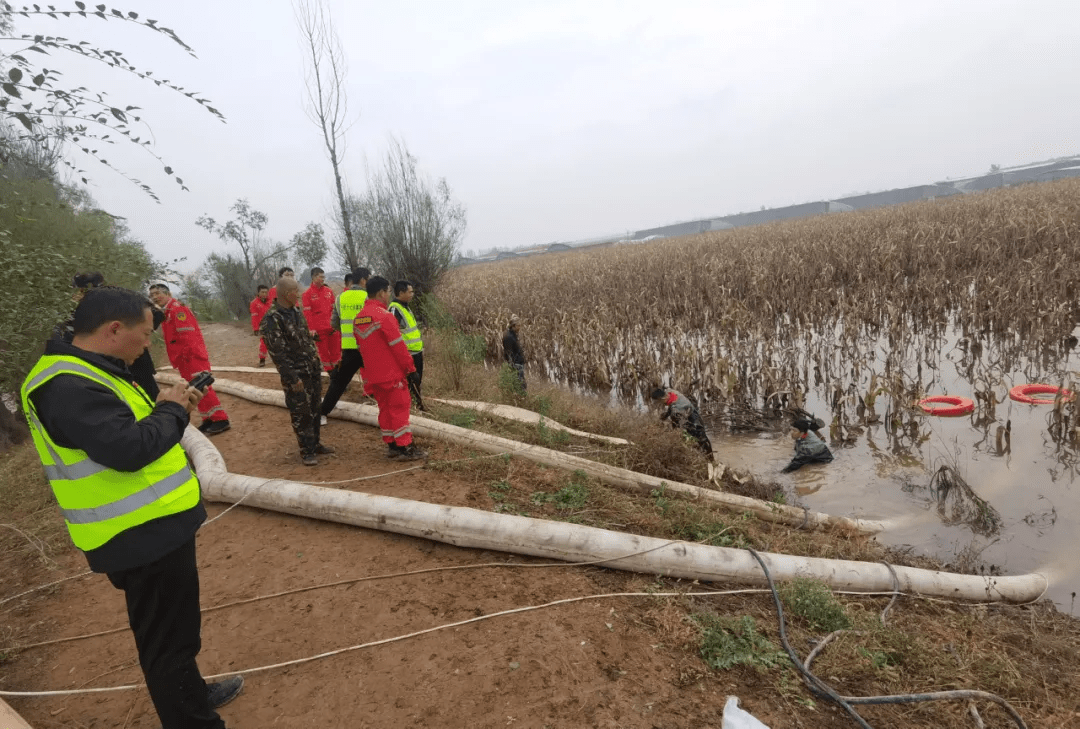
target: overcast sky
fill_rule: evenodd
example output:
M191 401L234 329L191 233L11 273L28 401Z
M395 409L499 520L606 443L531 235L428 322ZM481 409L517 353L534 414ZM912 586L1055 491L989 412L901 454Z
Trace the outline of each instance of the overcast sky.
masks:
M392 134L402 139L429 175L445 178L469 212L465 251L573 240L687 220L979 174L993 164L1011 165L1080 152L1080 5L1075 1L861 1L609 2L599 0L407 2L327 0L348 58L348 97L356 122L349 132L345 169L349 189L360 193ZM119 5L174 29L199 54L196 60L163 36L115 21L17 19L17 31L58 34L124 51L131 63L208 97L228 118L225 125L183 97L86 62L47 60L72 80L109 91L114 104L140 106L157 142L153 149L183 177L191 192L182 192L151 157L118 145L106 152L109 160L152 185L162 204L89 159L78 160L92 175L92 193L103 208L123 217L159 259L186 257L190 269L221 243L193 223L203 213L224 221L234 200L243 197L269 215L269 235L285 241L311 221L331 224L332 173L317 130L304 114L303 60L289 0L186 0L180 3L130 1Z

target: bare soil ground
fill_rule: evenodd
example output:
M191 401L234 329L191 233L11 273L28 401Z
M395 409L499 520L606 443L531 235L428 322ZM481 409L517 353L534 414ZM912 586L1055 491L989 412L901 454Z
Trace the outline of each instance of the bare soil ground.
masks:
M700 632L690 615L753 616L761 633L779 644L771 598L762 594L714 598L619 597L584 601L486 620L249 676L243 694L221 712L230 727L720 727L724 697L731 694L773 729L849 725L840 712L810 696L790 667L711 669L700 659ZM198 548L204 612L201 668L206 675L272 664L513 609L586 595L700 589L674 581L589 567L524 568L538 561L239 507L199 531ZM903 597L896 605L889 627L864 639L842 639L815 664L816 671L847 693L864 694L966 687L1004 693L1034 726L1080 726L1080 700L1075 696L1080 629L1050 607L958 606ZM142 683L120 593L101 575L91 575L0 604L0 690L49 690ZM567 474L503 459L438 467L468 454L450 445L428 442L433 464L408 473L333 486L426 501L558 518L641 532L671 530L671 504L643 497L627 509L626 497L591 485L591 502L571 511L533 497L565 487ZM302 467L286 411L222 396L234 428L213 440L233 472L323 483L386 473L405 467L385 460L376 430L333 420L323 439L338 450L315 468ZM35 586L85 571L84 557L66 544L54 507L45 496L0 510L38 543L14 533L0 534L0 601ZM35 727L111 727L154 729L158 723L145 689L76 696L8 700ZM975 726L961 703L864 709L862 713L874 727ZM215 364L254 365L256 340L227 325L210 325L204 329ZM737 537L762 549L808 537L757 523L734 530ZM24 446L0 458L0 477L39 479L34 452ZM215 610L227 602L352 578L382 576L387 578L326 588ZM844 603L860 625L871 625L886 598L851 598ZM842 555L875 547L826 534L812 549ZM116 634L14 651L15 646L117 628ZM804 656L815 633L793 620L791 639ZM1001 710L979 705L987 726L1010 726ZM274 374L229 375L267 388L279 385ZM477 568L403 575L420 569L472 566ZM211 517L224 511L224 505L211 504Z

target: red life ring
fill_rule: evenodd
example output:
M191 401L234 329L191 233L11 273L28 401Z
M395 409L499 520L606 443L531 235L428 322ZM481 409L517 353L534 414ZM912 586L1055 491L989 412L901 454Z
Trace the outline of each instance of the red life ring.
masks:
M1057 395L1058 391L1062 392L1062 401L1071 401L1074 397L1074 393L1051 385L1041 384L1024 384L1022 385L1017 385L1010 390L1009 395L1012 400L1023 403L1032 404L1053 404L1055 400L1053 398L1049 399L1032 397L1032 395L1043 394Z
M939 416L956 416L965 415L974 411L974 404L971 399L952 396L934 396L921 399L918 404L921 409L928 414ZM943 403L948 407L932 407L936 403Z

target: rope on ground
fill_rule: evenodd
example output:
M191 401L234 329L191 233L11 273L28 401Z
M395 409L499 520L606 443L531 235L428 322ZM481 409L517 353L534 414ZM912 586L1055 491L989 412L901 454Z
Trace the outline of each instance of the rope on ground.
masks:
M72 580L92 574L92 571L89 570L42 585L38 586L4 599L0 601L1 605L37 591L45 589L67 581Z
M560 568L590 566L616 561L658 550L671 545L681 543L680 540L673 540L651 548L606 559L586 562L566 562L533 564L527 563L500 562L471 565L459 565L429 568L404 572L353 578L303 587L239 600L201 609L202 614L237 606L310 591L344 585L447 571L454 571L497 567L528 568ZM18 651L109 635L129 630L128 625L93 633L54 639L23 645L1 648L0 652ZM760 593L766 590L755 590Z
M709 597L764 592L759 589L699 592L642 592L608 593L562 599L542 604L520 607L441 625L407 634L336 649L315 655L269 665L205 676L205 680L214 680L237 675L245 675L302 664L358 650L385 645L436 632L496 618L559 606L583 601L616 598L649 597ZM0 697L29 697L62 696L111 692L144 688L144 683L119 686L87 689L75 689L33 692L0 690Z
M430 461L407 468L397 470L381 474L357 477L343 480L314 482L308 481L295 481L298 483L321 486L342 484L369 480L396 475L410 471L425 468L430 464L441 465L466 461L472 461L513 455L511 451L501 453L458 459Z
M0 524L0 527L6 528L15 532L23 537L34 549L38 551L42 558L48 563L55 565L55 561L50 558L46 553L46 544L40 539L28 534L11 524Z
M762 558L753 549L747 549L761 566L766 578L778 612L781 641L790 658L799 670L811 691L817 695L832 699L845 708L860 725L869 729L869 725L854 711L853 705L867 705L919 703L938 700L986 700L1000 705L1020 729L1027 729L1027 725L1017 711L1003 698L991 693L975 690L958 690L927 693L862 697L839 696L826 684L809 671L809 663L827 644L844 631L835 631L820 642L811 652L804 663L799 661L787 640L782 606L770 573ZM900 593L897 575L891 565L884 563L890 570L894 583L893 598L883 611L880 617L883 626L889 611ZM977 709L972 716L978 718Z

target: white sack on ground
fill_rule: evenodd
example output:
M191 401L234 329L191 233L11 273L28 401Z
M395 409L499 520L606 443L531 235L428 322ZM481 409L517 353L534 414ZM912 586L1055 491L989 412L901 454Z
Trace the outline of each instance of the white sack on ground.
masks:
M884 522L830 515L663 479L600 463L576 456L483 433L420 417L413 416L410 421L414 435L448 441L488 453L508 453L539 463L572 471L580 470L602 482L647 493L658 490L704 500L738 511L750 512L762 520L809 528L836 527L873 534L885 529ZM216 391L244 398L257 403L286 407L282 390L271 390L228 380L216 380L214 386ZM378 428L377 407L341 401L331 416L345 419ZM156 379L167 384L178 382L180 377L168 374L159 374Z
M464 547L492 550L574 562L605 561L605 567L695 580L762 584L766 582L759 565L747 551L645 537L580 525L429 503L297 483L228 473L215 446L195 428L187 428L182 442L194 465L207 499L232 503L243 500L244 505L297 515L413 536ZM906 567L894 567L901 591L978 601L1028 602L1042 595L1047 580L1038 574L1010 577L990 577L956 574ZM765 553L761 555L776 581L810 576L824 581L836 590L886 592L894 588L892 574L884 564L790 556Z
M722 729L769 729L769 727L745 710L739 707L738 702L738 698L734 696L729 696L724 707L722 719Z

